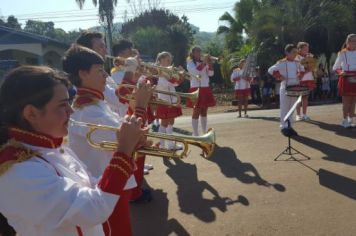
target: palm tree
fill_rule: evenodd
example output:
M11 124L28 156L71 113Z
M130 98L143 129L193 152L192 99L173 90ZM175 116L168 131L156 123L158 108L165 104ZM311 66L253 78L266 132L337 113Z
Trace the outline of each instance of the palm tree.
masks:
M109 52L111 55L112 41L112 34L113 22L115 7L117 4L117 0L92 0L94 6L99 6L99 12L98 10L100 21L101 21L105 23L107 27L108 39L108 46ZM75 0L79 6L81 10L85 2L85 0Z
M226 12L219 18L219 21L223 21L227 23L227 25L223 25L219 26L217 30L217 34L225 34L225 41L227 49L231 52L236 51L238 46L242 45L242 40L243 26L239 20L233 17L230 13Z
M314 1L304 0L264 0L261 5L254 13L254 17L251 26L251 31L249 31L249 35L257 46L264 42L264 51L271 56L271 49L276 48L275 54L282 55L282 49L286 43L295 43L299 41L305 41L309 42L314 50L317 50L312 52L318 54L325 53L328 60L333 52L335 52L335 45L339 46L340 31L343 34L348 31L352 31L351 27L353 20L351 7L341 1L327 0L318 0ZM345 35L340 37L344 39Z

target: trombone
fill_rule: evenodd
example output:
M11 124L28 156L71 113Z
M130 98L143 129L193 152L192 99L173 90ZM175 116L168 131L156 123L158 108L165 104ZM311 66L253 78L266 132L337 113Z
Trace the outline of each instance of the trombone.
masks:
M151 99L150 104L161 105L169 106L178 107L181 105L181 98L187 98L191 100L194 104L196 102L199 96L199 89L197 89L197 90L191 93L173 92L166 91L162 90L154 90L153 94L157 94L159 93L177 97L177 101L174 103L170 103L164 100L156 98ZM134 100L134 97L130 94L125 96L120 94L120 92L118 92L118 97L125 100L132 101ZM122 88L133 89L137 87L135 85L125 84L120 84L118 87L118 91Z
M182 159L188 156L188 149L189 145L197 146L203 151L202 156L205 158L210 158L213 153L215 146L215 139L216 141L215 132L212 128L207 133L201 136L177 135L173 135L162 133L150 132L144 135L147 137L162 139L178 142L183 144L183 150L179 152L179 154L177 150L170 150L153 146L149 147L142 147L135 152L135 154L142 154L161 157L173 158L177 158ZM94 148L107 151L115 151L117 148L117 142L107 141L95 142L92 138L93 133L98 130L103 130L115 132L119 129L118 128L110 126L101 125L90 123L79 122L71 119L71 122L76 125L88 128L89 130L86 135L87 142Z

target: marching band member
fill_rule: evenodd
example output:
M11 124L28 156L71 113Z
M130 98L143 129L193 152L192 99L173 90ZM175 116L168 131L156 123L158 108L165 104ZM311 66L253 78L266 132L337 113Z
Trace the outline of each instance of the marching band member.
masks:
M311 92L316 86L315 81L313 75L313 69L311 65L304 65L304 68L305 72L300 82L301 85L304 86L308 87ZM309 95L306 95L302 96L302 103L297 105L297 112L296 121L297 121L306 120L304 121L310 120L310 118L307 114L308 100ZM300 42L297 44L298 54L295 59L300 63L302 63L303 59L309 57L313 58L313 55L309 53L309 44L305 42ZM300 112L301 110L301 106L302 108L303 115L302 116Z
M158 131L162 133L172 134L173 132L174 119L177 117L182 115L182 110L180 107L170 106L172 107L160 105L157 108L156 117L162 120L161 121ZM179 85L183 80L179 78L172 78L168 75L165 76L160 76L158 80L158 85L157 83L156 89L176 93L175 87ZM172 57L171 53L167 52L162 52L157 55L156 64L160 66L167 67L171 66L172 62ZM158 98L167 102L171 104L177 102L177 97L175 96L159 93L158 94ZM182 146L176 144L172 141L168 141L168 149L182 149ZM165 148L165 140L161 139L160 142L160 147Z
M137 203L146 203L152 200L151 190L142 188L144 180L144 174L148 174L153 167L151 164L145 164L146 155L137 155L136 162L137 167L134 173L137 186L131 190L130 202ZM148 80L140 75L133 66L128 67L130 68L125 67L125 73L121 83L122 84L136 85L141 84L147 84L150 82ZM123 40L119 42L119 44L114 46L115 54L121 53L125 57L130 55L131 56L139 57L139 52L135 49L132 48L133 44L129 41ZM135 109L132 105L127 99L119 98L120 103L124 105L122 110L119 113L123 113L125 108L127 114L131 115ZM154 118L151 107L148 107L143 111L146 117L146 122L142 124L144 125L151 122L155 119ZM119 97L119 95L123 96L132 94L133 90L129 88L119 88L116 92Z
M250 77L243 78L242 76L243 74L244 68L246 61L245 59L241 59L239 63L237 68L233 70L233 71L230 78L231 82L235 82L235 98L238 99L238 104L239 116L238 116L240 119L241 115L242 105L244 105L244 117L248 117L247 112L248 102L248 98L250 94L250 82L252 78Z
M211 89L209 86L209 76L213 76L214 73L212 61L209 55L202 59L201 56L201 48L195 45L192 49L187 61L187 69L189 73L200 76L200 79L194 78L190 81L190 88L189 92L195 92L199 87L199 96L198 100L195 105L191 100L187 99L186 106L193 108L192 120L193 134L194 136L198 136L199 134L198 128L199 118L200 117L202 132L205 133L208 131L207 120L207 112L209 107L214 107L216 103Z
M145 158L141 157L136 159L137 168L134 173L136 181L139 185L134 189L132 190L131 199L134 201L141 202L141 200L146 201L151 201L151 195L148 189L141 190L141 185L143 182L143 175L145 172L148 173L148 169L154 168L150 165L146 165L146 169L144 164ZM104 92L105 100L109 103L110 109L118 114L122 115L127 114L123 111L129 106L125 105L122 105L122 103L128 102L124 100L117 98L117 93L120 93L117 89L117 85L113 79L108 75ZM98 38L99 34L87 32L81 35L77 40L78 44L88 47L96 52L105 59L106 53L106 47L103 38L104 37ZM138 77L134 75L137 67L137 60L133 58L127 58L124 63L129 62L128 65L125 65L125 75L123 79L122 83L128 83L136 85ZM125 50L126 48L129 53L133 54L132 45L126 43ZM133 115L134 108L126 112ZM132 93L129 89L127 92Z
M79 122L92 123L117 127L120 125L121 121L117 114L113 112L104 100L103 92L105 89L106 79L108 76L103 67L104 62L101 56L91 49L79 46L74 44L66 53L63 59L63 68L69 75L69 79L78 89L73 105L74 111L72 119ZM86 136L89 128L74 125L69 128L69 145L87 167L94 177L99 177L102 173L109 162L112 152L95 149L88 144ZM123 235L131 235L129 205L130 191L124 191L120 198L121 200L110 217L107 224L103 225L106 235ZM147 95L144 102L140 94L136 94L136 106L135 114L141 117L145 123L145 115L144 111L150 97ZM110 141L114 139L112 132L104 131L97 131L93 137L95 141L100 141L105 140ZM133 189L136 185L134 175L130 176L130 184L127 189ZM124 222L125 227L117 223Z
M9 224L17 231L18 235L41 236L58 236L62 235L71 236L81 235L92 236L104 236L103 225L107 220L121 198L124 191L131 184L129 179L133 172L134 166L132 155L137 146L141 142L145 131L140 128L142 120L134 117L128 117L122 124L118 136L114 138L119 144L116 152L112 154L98 179L94 178L75 154L68 146L62 145L63 137L67 135L69 118L73 111L69 103L69 98L67 90L68 82L52 69L47 67L31 66L21 66L7 75L0 91L0 123L1 127L0 144L0 188L7 191L1 191L0 210L7 219ZM116 227L129 228L124 222L116 222Z
M136 84L136 81L132 81L134 77L134 75L136 68L134 67L126 67L122 66L118 67L119 66L114 66L111 71L111 76L117 85L119 85L123 83L132 84ZM113 46L113 53L114 57L118 57L127 59L133 56L133 43L127 40L123 39ZM124 117L127 113L129 106L128 101L123 100L119 98L119 104L118 113L120 117Z
M76 40L77 44L91 49L98 53L105 61L105 57L107 53L106 46L103 34L99 32L83 31L80 35ZM118 111L119 105L120 105L117 97L115 92L117 87L114 80L108 75L108 77L106 80L106 84L104 94L105 99L108 103L111 110L117 113L120 111Z
M300 77L303 76L304 69L299 62L295 60L298 51L296 47L292 44L287 44L284 51L286 56L285 58L279 61L268 69L268 73L274 76L276 79L281 81L280 90L280 127L283 134L287 136L293 136L298 134L292 127L292 122L290 122L290 129L288 129L288 123L283 121L284 118L287 114L290 109L296 101L296 97L291 97L286 95L286 90L288 86L295 85L299 85ZM291 115L291 119L293 119Z
M332 70L336 71L339 76L339 93L342 97L343 109L343 120L341 124L344 128L348 128L356 125L352 123L352 120L355 115L356 91L356 34L349 34L346 39L346 41L342 49L339 53ZM352 78L354 82L350 82Z

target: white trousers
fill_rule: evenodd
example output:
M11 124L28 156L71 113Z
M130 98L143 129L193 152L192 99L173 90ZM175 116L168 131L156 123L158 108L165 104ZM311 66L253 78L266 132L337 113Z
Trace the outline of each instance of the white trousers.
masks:
M285 122L283 121L285 116L286 116L290 109L296 101L297 99L297 97L291 97L286 95L286 89L281 87L280 92L280 128L282 129L288 127L288 122ZM291 128L292 127L294 120L294 111L293 113L289 118Z

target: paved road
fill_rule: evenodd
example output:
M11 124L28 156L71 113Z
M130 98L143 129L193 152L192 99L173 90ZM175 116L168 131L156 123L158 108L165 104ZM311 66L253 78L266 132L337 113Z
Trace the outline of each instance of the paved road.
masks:
M183 160L170 160L152 157L148 157L147 162L154 164L155 169L146 177L147 185L152 188L154 201L145 205L132 205L133 224L136 236L184 235L337 235L356 235L356 129L347 130L340 127L341 104L316 106L310 108L311 122L299 122L294 126L301 136L291 142L296 149L309 156L312 160L300 161L272 161L286 147L287 141L280 133L278 125L278 110L261 110L249 112L250 118L236 118L236 112L209 115L209 125L215 129L217 134L217 147L211 159L207 160L200 157L198 148L193 148L188 158ZM190 116L177 119L176 126L184 130L190 130ZM295 155L299 160L302 156Z

